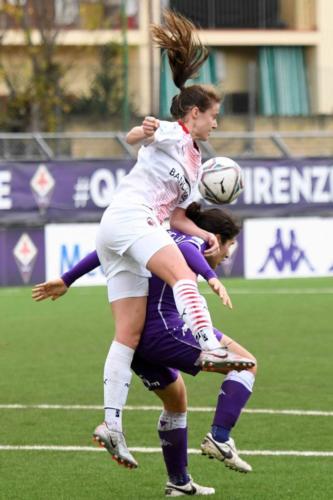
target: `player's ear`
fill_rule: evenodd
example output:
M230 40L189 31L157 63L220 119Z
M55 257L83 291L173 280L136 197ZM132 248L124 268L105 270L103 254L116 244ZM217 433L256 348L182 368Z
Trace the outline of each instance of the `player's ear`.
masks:
M216 237L220 246L223 244L222 241L221 235L220 234L216 234Z
M196 119L199 115L200 111L198 107L197 106L193 106L195 107L191 108L191 114L192 118Z

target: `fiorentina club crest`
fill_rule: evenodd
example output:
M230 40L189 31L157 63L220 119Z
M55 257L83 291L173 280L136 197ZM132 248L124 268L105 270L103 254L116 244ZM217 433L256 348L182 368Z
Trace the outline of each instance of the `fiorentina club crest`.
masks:
M26 285L29 282L34 266L38 251L32 240L27 233L23 233L16 244L13 250L13 254L17 265L21 275L23 281Z
M37 169L35 173L30 182L30 185L35 198L37 204L40 210L45 210L49 206L51 198L55 185L55 181L51 174L45 165L41 164Z

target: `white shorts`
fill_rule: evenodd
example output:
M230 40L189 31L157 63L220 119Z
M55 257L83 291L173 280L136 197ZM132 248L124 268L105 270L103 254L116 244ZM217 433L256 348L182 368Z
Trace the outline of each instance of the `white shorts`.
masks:
M142 205L137 205L126 207L109 207L104 213L97 234L96 243L96 247L103 271L108 281L117 274L123 271L127 271L138 276L149 278L151 275L146 266L148 261L157 251L166 246L171 244L175 244L171 237L167 232L159 223L156 217L150 209Z
M148 296L148 289L149 287L148 278L138 276L134 274L127 271L121 271L110 279L107 283L108 293L108 298L110 303L120 299L134 297L139 297Z

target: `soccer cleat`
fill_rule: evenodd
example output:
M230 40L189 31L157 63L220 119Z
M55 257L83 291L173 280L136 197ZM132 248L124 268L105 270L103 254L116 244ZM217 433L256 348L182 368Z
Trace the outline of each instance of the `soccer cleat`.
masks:
M225 442L218 442L213 438L211 433L208 433L205 437L201 445L202 455L206 455L210 458L215 458L223 462L229 468L237 471L246 473L252 471L251 465L246 462L239 457L235 444L234 440L230 438Z
M101 447L105 448L111 455L114 460L125 467L130 468L138 468L138 463L131 454L127 446L124 435L122 432L115 431L108 428L105 422L97 427L94 432L93 437L94 441L98 443Z
M203 371L213 372L217 372L225 374L232 370L240 371L245 370L251 368L255 366L255 361L249 358L242 357L227 350L221 347L221 348L216 349L208 351L202 351L199 358L199 363Z
M190 481L186 484L182 486L175 485L168 481L165 487L165 496L169 497L173 497L189 495L189 496L198 495L211 495L215 494L215 489L210 487L201 486L193 482L193 481L190 475Z

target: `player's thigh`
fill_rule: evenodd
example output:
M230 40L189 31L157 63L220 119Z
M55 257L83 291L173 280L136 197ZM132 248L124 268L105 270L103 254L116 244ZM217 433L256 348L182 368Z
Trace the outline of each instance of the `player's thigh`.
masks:
M257 368L257 364L255 356L246 349L241 345L230 337L224 334L220 342L223 347L227 347L228 349L229 350L238 355L249 358L256 362L256 366L253 368L249 370L256 374Z
M126 255L130 257L140 265L156 275L172 287L179 279L190 279L195 280L196 278L194 274L188 266L184 257L177 246L174 241L164 228L160 226L154 226L154 230L145 234L133 243L126 252Z
M169 285L172 286L181 279L185 279L196 280L195 274L191 270L187 264L184 257L176 245L167 245L156 252L149 260L146 267L153 273L155 274Z
M167 411L178 413L182 413L186 412L187 408L187 398L186 387L183 379L180 373L177 379L173 383L169 384L166 388L162 389L157 389L153 392L162 400L164 408Z
M146 313L146 305L149 285L147 277L139 276L127 271L121 271L107 281L108 295L115 323L115 339L120 342L135 349L139 341L144 324Z
M146 312L146 297L132 297L121 299L111 303L111 308L115 323L115 340L128 346L135 349L139 342L144 325Z

